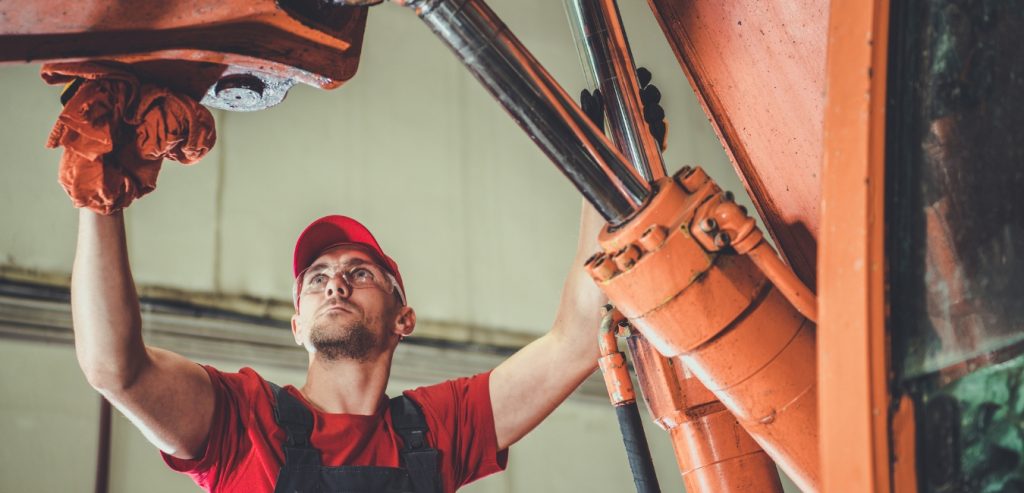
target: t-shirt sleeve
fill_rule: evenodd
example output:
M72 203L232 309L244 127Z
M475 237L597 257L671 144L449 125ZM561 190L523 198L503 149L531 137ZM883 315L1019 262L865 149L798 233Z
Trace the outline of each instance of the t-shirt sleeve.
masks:
M176 458L161 451L162 458L171 469L188 475L201 487L210 492L222 478L221 473L232 469L242 457L242 452L246 447L244 441L248 439L245 431L251 421L252 411L251 406L253 393L263 391L263 380L249 368L244 368L238 373L225 373L206 365L202 365L209 375L214 390L215 406L207 443L201 456L190 460Z
M503 470L507 467L508 450L498 450L494 418L490 399L489 384L490 371L471 377L457 379L426 387L422 387L404 393L420 405L424 412L431 433L435 438L435 444L445 455L446 467L442 468L442 476L449 491L486 476Z

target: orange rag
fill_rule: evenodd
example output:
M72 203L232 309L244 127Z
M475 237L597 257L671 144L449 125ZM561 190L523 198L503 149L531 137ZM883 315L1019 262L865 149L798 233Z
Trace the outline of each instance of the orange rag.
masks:
M212 114L191 97L140 81L122 66L92 62L75 63L53 63L42 66L42 78L50 84L62 84L79 78L84 79L65 106L49 136L47 147L63 146L65 150L60 162L59 182L71 198L75 207L86 207L98 213L108 215L126 207L136 199L154 190L162 161L166 157L188 165L199 161L216 143L215 124Z

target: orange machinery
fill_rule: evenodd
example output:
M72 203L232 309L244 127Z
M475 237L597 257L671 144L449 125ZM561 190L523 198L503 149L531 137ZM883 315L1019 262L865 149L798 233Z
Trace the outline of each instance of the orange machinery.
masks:
M1024 313L1019 308L1022 240L1021 206L1011 199L992 220L971 226L985 204L985 190L1002 190L1003 205L1023 175L1004 164L999 179L971 179L985 172L961 173L970 156L986 156L987 164L1019 163L1024 153L1016 143L1024 79L1011 68L1024 66L1012 36L1024 26L1019 9L991 2L950 6L930 0L894 7L887 0L814 2L648 1L780 251L774 251L750 217L697 166L667 177L658 149L645 130L629 48L613 0L568 0L609 115L610 142L481 0L395 0L411 8L439 36L609 222L586 268L626 319L620 323L652 418L670 434L687 488L699 491L779 491L773 460L805 491L942 491L1019 491L1021 455L999 432L1024 411L986 393L978 406L969 393L997 379L1019 382ZM355 72L368 1L264 0L208 6L180 0L139 11L110 8L98 16L60 0L24 4L0 0L0 61L103 59L127 64L146 77L168 77L168 84L220 108L251 110L277 103L294 81L335 88ZM612 330L602 333L602 364L614 404L629 403L632 386ZM984 434L979 438L965 425L977 415ZM956 228L981 232L966 242ZM993 254L980 259L972 247L979 244Z
M0 0L0 63L56 61L101 60L129 64L138 76L159 81L212 107L240 111L261 110L281 102L296 81L325 89L337 88L356 73L368 9L315 0L261 0L241 2L209 2L200 0L85 4L71 1L22 2L15 0Z
M672 433L678 461L685 465L703 449L724 450L729 440L750 433L744 452L756 457L762 447L806 492L820 489L813 319L817 316L814 296L779 259L749 216L699 168L685 168L673 178L665 177L659 156L651 141L626 142L629 122L641 121L637 84L600 85L611 114L615 143L610 143L483 2L473 0L458 2L407 2L523 127L610 224L600 236L601 249L585 265L612 302L662 356L672 358L698 378L727 410L725 424L738 422L746 433L728 433L729 427L708 429L699 440L688 440L684 426ZM578 10L597 80L622 82L634 72L628 50L613 1L579 2ZM778 481L764 475L763 463L753 461L727 464L699 463L698 474L686 476L692 484L716 485L734 491L763 491ZM675 386L688 393L701 386L682 386L674 372L637 372L651 377L641 381L652 403L660 401L659 393ZM683 396L674 418L701 421L686 402L707 399L706 392ZM620 151L642 157L630 163ZM641 365L657 359L635 358Z

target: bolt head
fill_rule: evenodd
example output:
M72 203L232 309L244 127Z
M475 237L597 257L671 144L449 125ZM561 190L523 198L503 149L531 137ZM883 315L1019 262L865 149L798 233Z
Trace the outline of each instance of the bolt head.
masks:
M701 230L705 233L711 233L718 229L717 222L712 218L708 218L701 222L699 226Z

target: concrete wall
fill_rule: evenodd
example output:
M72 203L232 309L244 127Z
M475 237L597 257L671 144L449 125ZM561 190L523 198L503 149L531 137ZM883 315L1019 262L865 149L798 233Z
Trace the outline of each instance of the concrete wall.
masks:
M411 12L386 4L371 12L359 75L334 93L297 86L280 107L253 114L217 112L218 144L204 161L190 168L166 162L156 191L127 210L130 252L138 285L287 301L290 284L290 254L295 236L312 218L335 212L363 219L402 267L411 302L421 319L540 335L550 327L563 277L573 253L580 199L576 191ZM0 491L83 491L92 489L99 401L78 370L71 347L0 339L0 436ZM5 66L0 73L0 237L0 268L66 279L71 270L77 215L55 181L59 152L42 148L59 107L58 89L44 86L37 76L38 66ZM512 450L510 471L465 489L472 492L583 491L627 491L632 487L611 408L572 400ZM643 2L621 2L637 63L649 67L662 91L670 125L667 159L671 172L684 164L702 164L724 187L744 194L657 25ZM567 90L575 95L583 86L582 74L560 2L545 0L495 1L492 6ZM115 419L111 491L194 491L188 480L166 471L153 448L120 415ZM673 456L662 431L650 430L665 491L682 490ZM257 368L280 383L301 382L300 372ZM392 382L396 389L426 382Z

